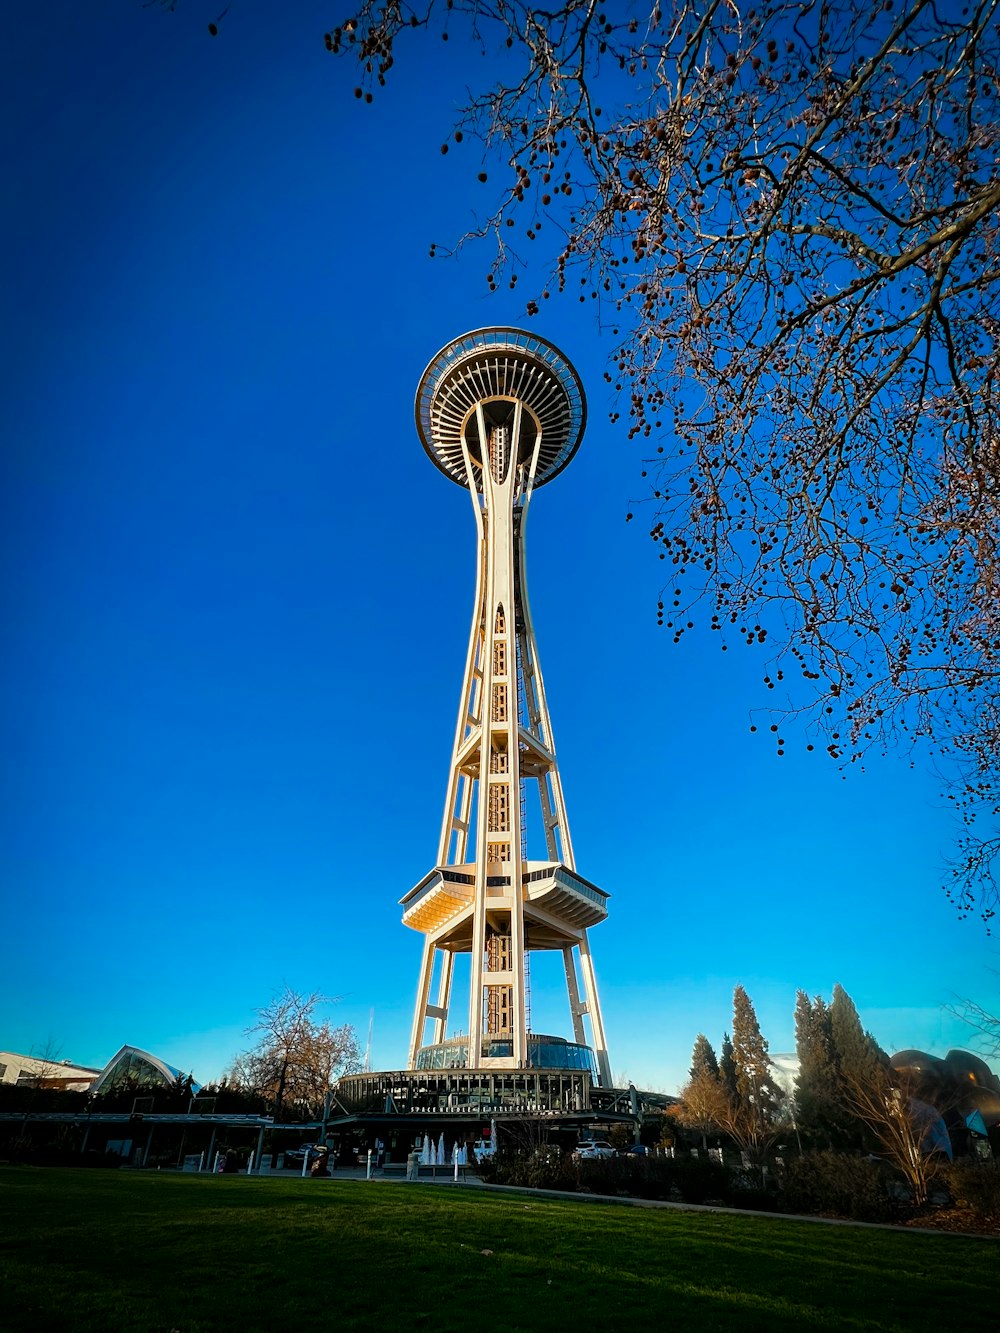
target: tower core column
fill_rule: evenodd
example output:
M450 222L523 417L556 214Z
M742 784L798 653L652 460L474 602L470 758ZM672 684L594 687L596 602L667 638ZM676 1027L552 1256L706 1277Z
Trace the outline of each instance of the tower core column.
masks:
M484 329L451 342L430 362L416 395L417 428L426 451L442 472L471 492L478 536L477 580L472 624L436 867L402 900L404 923L423 933L425 942L410 1051L411 1069L438 1057L469 1068L590 1067L597 1082L610 1086L610 1069L587 929L605 918L607 894L577 875L526 588L524 539L527 508L533 492L565 468L582 440L586 411L582 385L573 367L552 344L515 329ZM527 982L529 954L541 950L562 951L573 1043L531 1033ZM467 1037L447 1040L455 954L470 953ZM544 859L530 860L527 800L532 792L538 804L534 827L544 835ZM427 1020L433 1020L433 1046L425 1047ZM435 972L438 978L437 1002L429 1001ZM584 984L581 1000L577 959Z

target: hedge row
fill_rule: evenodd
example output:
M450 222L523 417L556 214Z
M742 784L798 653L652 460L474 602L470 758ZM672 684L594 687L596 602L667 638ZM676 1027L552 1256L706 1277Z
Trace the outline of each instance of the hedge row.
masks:
M578 1161L550 1146L531 1152L502 1152L482 1166L482 1176L492 1183L700 1204L711 1203L773 1211L836 1216L865 1221L886 1221L898 1216L906 1204L906 1193L896 1175L885 1162L824 1150L791 1159L761 1187L749 1173L714 1161L689 1158L631 1157ZM969 1206L982 1220L1000 1218L1000 1163L968 1161L951 1165L942 1172L941 1181L952 1201Z

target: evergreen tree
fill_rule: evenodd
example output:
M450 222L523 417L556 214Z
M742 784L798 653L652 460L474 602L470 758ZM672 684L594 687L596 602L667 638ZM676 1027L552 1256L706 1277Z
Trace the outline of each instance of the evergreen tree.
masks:
M821 996L816 996L812 1002L806 993L800 990L797 994L795 1014L796 1041L799 1069L795 1083L796 1124L800 1132L829 1146L838 1138L842 1113L838 1098L838 1076L831 1034L830 1010Z
M834 986L832 1000L829 1011L831 1041L839 1075L843 1079L850 1079L862 1084L875 1082L888 1062L888 1057L871 1034L863 1029L854 1002L839 983Z
M718 1080L720 1071L718 1061L712 1045L704 1034L697 1034L692 1053L692 1061L689 1073L690 1080L694 1081L706 1075Z
M743 1106L752 1107L762 1120L772 1121L783 1097L772 1076L768 1044L762 1034L752 1002L742 985L737 985L734 991L732 1057L734 1066L737 1097Z
M828 1012L830 1043L836 1075L836 1110L833 1132L839 1146L866 1149L876 1146L865 1118L858 1113L859 1090L881 1088L889 1059L871 1034L863 1029L853 1000L838 982L834 987Z
M701 1134L702 1148L707 1148L707 1133L718 1130L725 1119L728 1099L720 1078L719 1065L714 1050L704 1034L699 1034L694 1043L689 1081L681 1090L678 1104L675 1109L676 1117L682 1125Z
M732 1040L727 1032L723 1037L719 1065L720 1081L728 1096L734 1101L737 1097L736 1071L735 1067Z
M720 1062L720 1086L724 1094L722 1128L743 1151L745 1164L764 1180L767 1155L783 1128L780 1113L783 1094L773 1081L767 1043L761 1033L753 1006L744 988L738 985L734 993L733 1038L724 1037Z

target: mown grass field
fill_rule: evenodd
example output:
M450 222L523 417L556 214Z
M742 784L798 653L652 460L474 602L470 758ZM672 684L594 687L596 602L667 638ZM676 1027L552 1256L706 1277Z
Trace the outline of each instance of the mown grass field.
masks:
M1000 1246L988 1240L840 1227L732 1215L639 1209L401 1183L194 1176L12 1167L0 1169L0 1323L5 1330L195 1333L211 1330L432 1330L436 1333L566 1329L773 1330L810 1329L903 1330L993 1327L1000 1287Z

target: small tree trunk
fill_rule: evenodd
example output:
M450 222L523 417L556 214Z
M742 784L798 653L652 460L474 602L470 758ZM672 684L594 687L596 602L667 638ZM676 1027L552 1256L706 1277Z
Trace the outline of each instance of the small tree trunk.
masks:
M274 1113L276 1121L280 1117L285 1089L288 1066L288 1057L286 1056L282 1062L275 1099Z

